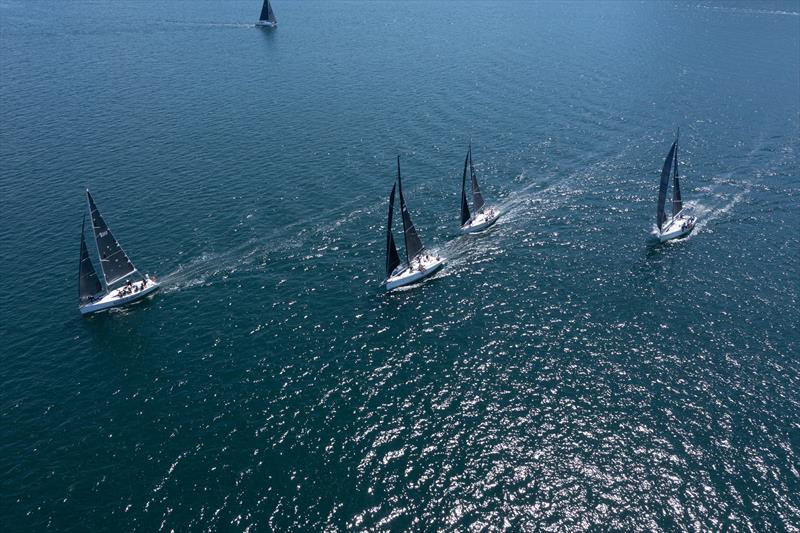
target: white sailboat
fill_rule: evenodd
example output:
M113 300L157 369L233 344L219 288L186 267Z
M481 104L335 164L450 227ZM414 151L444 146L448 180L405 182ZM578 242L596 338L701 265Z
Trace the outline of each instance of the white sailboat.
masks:
M669 151L662 170L657 208L657 216L658 238L662 242L686 236L694 229L696 222L696 217L690 216L683 213L683 206L681 196L678 169L678 151L679 129L676 138ZM666 197L671 173L674 168L673 189L672 216L668 218L665 212Z
M486 208L478 183L471 156L471 142L465 160L462 181L461 208L461 224L460 231L463 233L474 233L482 231L488 228L495 223L500 216L500 210L493 208ZM473 211L471 215L466 195L466 179L468 167L471 178L471 185L473 197Z
M405 203L402 188L400 169L400 159L398 155L397 162L398 175L397 182L393 187L390 195L387 234L386 277L385 283L387 291L416 282L432 274L444 265L444 259L436 253L430 253L426 251L416 231ZM399 189L401 215L403 220L406 262L401 263L395 243L392 230L392 226L395 192L396 188Z
M82 315L128 304L144 297L158 289L159 284L154 277L140 274L123 250L100 214L88 189L86 193L96 246L105 283L105 290L99 280L89 255L84 236L85 216L82 224L79 274L79 309ZM139 276L139 280L135 282L130 278Z
M255 25L258 27L277 27L277 20L271 6L269 0L264 0L262 7L261 13L259 19Z

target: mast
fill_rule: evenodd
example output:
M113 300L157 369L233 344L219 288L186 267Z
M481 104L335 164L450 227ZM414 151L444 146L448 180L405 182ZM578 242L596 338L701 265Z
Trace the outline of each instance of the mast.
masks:
M403 196L400 169L400 158L398 154L397 160L398 174L398 186L401 212L403 221L406 259L407 263L410 265L411 261L417 257L422 251L424 247L417 233L410 216Z
M673 217L682 210L682 202L679 182L678 161L679 128L678 130L675 142L674 165L673 195L672 209Z
M657 208L657 224L659 231L662 229L663 224L666 219L666 215L664 210L666 199L666 194L669 182L677 141L677 139L672 145L667 156L662 169Z
M273 23L277 22L269 0L264 0L259 20Z
M390 195L387 228L386 261L386 276L389 277L396 267L400 264L400 260L394 239L392 228L393 212L396 184L393 187Z
M95 238L95 242L100 260L101 268L107 286L138 272L116 239L100 214L88 189L86 193Z
M461 203L461 224L462 226L467 223L471 216L469 210L465 189L467 172L469 159L469 151L465 158L463 175L462 180Z
M84 215L81 232L79 271L79 304L82 304L102 291L102 286L93 267L85 241L85 215Z
M470 144L468 154L471 179L472 190L473 194L473 208L476 213L481 211L484 206L484 200L480 191L476 175L472 161L471 152L471 142Z
M268 20L269 10L269 0L264 0L259 18L260 21L266 21Z

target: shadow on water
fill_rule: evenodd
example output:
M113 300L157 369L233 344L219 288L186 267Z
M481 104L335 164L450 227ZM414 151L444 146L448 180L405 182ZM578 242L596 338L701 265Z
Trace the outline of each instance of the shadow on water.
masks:
M263 37L264 41L274 45L275 41L277 28L261 26L255 26L255 28Z
M677 249L674 247L687 243L691 234L662 243L657 236L650 234L645 243L645 260L650 261L666 258L671 251Z
M677 243L685 242L685 239L678 239L664 243L660 242L657 236L651 233L649 234L644 243L643 255L639 261L636 270L637 272L658 278L669 269L670 260L679 248L676 248Z
M137 333L138 329L137 324L131 323L131 319L141 320L146 312L155 309L156 303L152 300L159 295L155 294L121 308L115 308L85 316L80 317L84 329L87 333L95 349L125 357L133 356L137 357L144 353L153 352L153 347L147 337L142 337Z

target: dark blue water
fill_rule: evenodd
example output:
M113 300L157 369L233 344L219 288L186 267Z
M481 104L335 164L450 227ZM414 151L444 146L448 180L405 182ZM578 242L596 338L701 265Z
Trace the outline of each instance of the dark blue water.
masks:
M0 521L6 531L76 530L499 529L790 530L800 529L800 208L800 5L796 2L509 3L461 2L274 2L280 26L271 33L252 28L259 2L1 2L0 7L0 487ZM86 185L137 267L160 278L165 286L151 301L84 319L77 312L78 244ZM382 292L386 205L397 153L403 156L405 194L424 243L449 257L447 268L419 287L387 295ZM690 238L659 246L653 236L658 173L679 126L684 200L700 221ZM457 236L461 168L469 139L486 198L506 213L493 230L477 238Z

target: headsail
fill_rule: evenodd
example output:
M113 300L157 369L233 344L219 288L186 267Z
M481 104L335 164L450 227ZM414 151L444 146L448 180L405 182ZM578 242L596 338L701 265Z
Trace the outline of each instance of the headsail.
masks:
M461 203L461 224L462 226L469 220L471 216L468 205L465 188L466 184L466 178L469 160L469 151L465 159L464 168L462 180Z
M270 4L269 0L264 0L259 20L273 23L277 23L275 16Z
M664 210L665 206L667 189L668 187L677 141L673 143L667 156L662 171L660 185L657 208L657 226L660 231L666 218L666 215Z
M135 268L111 232L98 210L89 191L86 191L96 244L106 285L110 285L136 272Z
M400 261L393 235L392 227L393 215L393 210L395 195L396 183L392 189L390 196L387 229L386 275L387 279L400 263Z
M476 213L482 210L484 206L484 200L480 191L476 175L472 161L471 152L471 143L470 145L468 154L471 177L472 190L473 194L473 208Z
M80 251L79 274L79 303L82 304L90 300L102 291L102 287L91 261L85 241L84 233L85 225L85 215L81 232Z
M414 259L421 253L424 247L417 233L410 216L403 196L400 169L400 156L397 157L398 177L398 186L399 190L401 214L403 219L406 259L409 264Z
M672 212L674 216L682 210L682 204L679 180L678 165L678 150L679 128L676 137L674 159L674 168Z

